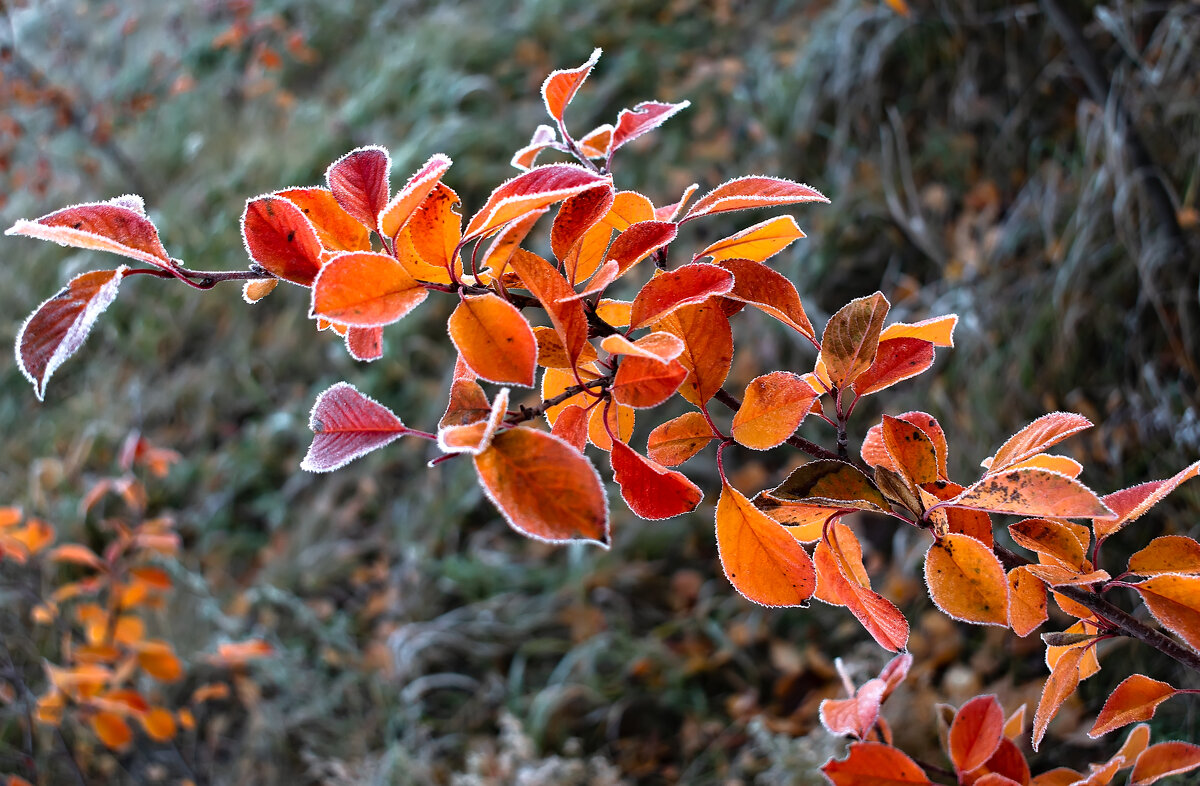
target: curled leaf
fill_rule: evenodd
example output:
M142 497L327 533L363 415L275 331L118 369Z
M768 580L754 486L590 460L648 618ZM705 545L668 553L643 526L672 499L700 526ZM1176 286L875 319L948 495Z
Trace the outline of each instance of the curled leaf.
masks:
M363 225L373 230L379 226L379 218L388 202L391 159L388 151L383 147L372 145L358 148L349 152L330 165L326 172L326 180L330 190L340 206Z
M822 336L820 359L824 364L832 387L842 388L851 384L874 363L877 351L880 333L890 305L882 293L876 292L873 296L854 299L831 317Z

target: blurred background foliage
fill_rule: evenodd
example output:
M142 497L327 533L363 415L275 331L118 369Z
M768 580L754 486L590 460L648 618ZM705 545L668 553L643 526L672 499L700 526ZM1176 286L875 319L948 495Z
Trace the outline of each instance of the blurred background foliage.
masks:
M882 289L900 320L958 312L957 347L940 355L934 372L881 396L888 413L925 408L945 424L961 480L1010 433L1047 410L1074 409L1102 424L1069 446L1089 467L1083 479L1102 492L1172 473L1200 455L1197 212L1200 168L1200 6L1195 2L1064 2L1106 80L1100 101L1042 4L992 1L882 0L598 2L440 0L197 0L193 2L4 0L0 81L0 224L127 192L141 193L169 251L196 268L234 269L247 263L236 224L246 197L288 186L320 183L327 164L356 145L376 143L392 150L395 184L436 151L455 159L447 179L472 211L511 170L508 159L545 117L537 88L549 70L581 64L596 45L606 52L567 118L580 133L642 99L692 100L692 108L618 157L617 183L669 204L693 181L707 188L733 176L758 172L804 180L833 201L796 212L808 236L772 262L797 284L816 325L849 299ZM177 572L187 583L158 624L183 654L203 651L217 637L255 634L271 640L280 654L254 668L259 689L211 712L186 749L199 782L328 784L806 783L840 744L815 727L819 699L837 694L833 655L867 676L883 657L848 615L826 607L777 613L751 607L727 586L715 557L710 506L683 520L647 524L616 512L614 550L552 549L515 536L482 498L464 461L427 471L428 445L404 442L326 477L299 473L310 403L331 382L349 380L422 428L437 422L452 366L442 298L386 332L386 360L357 366L333 337L313 331L303 291L288 286L251 308L232 285L202 294L143 277L129 281L80 354L61 369L40 406L10 359L0 364L0 499L83 533L77 504L91 474L109 472L124 435L134 429L185 457L152 500L177 516L186 544ZM914 620L915 675L891 707L908 750L936 761L933 705L994 689L1009 710L1036 697L1045 671L1038 642L955 626L933 612L919 585L919 539L873 532L869 566ZM11 342L23 316L96 256L6 237L0 274L0 343ZM1086 740L1084 720L1131 667L1187 682L1143 647L1113 645L1122 666L1091 680L1053 728L1041 765L1075 764L1116 745ZM729 388L773 368L810 370L812 351L748 314L735 331L745 348ZM1113 561L1162 531L1197 536L1200 493L1186 486L1106 551ZM114 783L175 782L179 764L149 743L117 759L97 752L90 764ZM735 454L736 483L750 493L781 476L789 457ZM1168 703L1154 720L1159 733L1195 739L1199 725L1191 705ZM686 231L697 247L762 217L739 214ZM710 457L687 465L703 488L716 489ZM1152 166L1139 159L1120 113L1129 114ZM17 609L5 606L0 636L16 636ZM7 715L0 750L20 732ZM879 412L860 414L858 438ZM819 422L804 433L830 442Z

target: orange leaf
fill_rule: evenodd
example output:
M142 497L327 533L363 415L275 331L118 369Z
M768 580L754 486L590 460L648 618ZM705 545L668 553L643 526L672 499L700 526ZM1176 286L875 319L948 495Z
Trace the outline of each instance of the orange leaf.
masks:
M1022 752L1011 739L1002 738L996 751L977 773L987 773L974 783L978 786L1022 786L1030 782L1030 771L1029 766Z
M1001 513L1054 518L1089 518L1110 516L1111 512L1095 493L1072 478L1052 471L1036 468L1008 469L1000 474L988 475L945 504L951 506Z
M948 457L948 449L944 432L937 420L927 413L916 411L912 411L896 416L896 418L916 426L921 429L933 444L937 458L939 477L946 478L946 465ZM865 462L872 466L883 466L894 471L899 472L888 453L882 437L882 422L870 428L865 436L861 449L861 455Z
M1047 454L1039 454L1010 465L1012 469L1029 468L1040 468L1058 472L1073 478L1078 478L1084 468L1080 463L1066 456Z
M483 490L515 530L531 538L550 542L593 541L607 548L609 542L607 501L599 476L588 460L568 443L550 434L529 428L514 428L498 434L487 449L473 459Z
M1110 580L1112 576L1103 570L1081 573L1077 570L1053 564L1029 565L1029 572L1051 587L1068 586L1082 586Z
M1156 744L1149 747L1139 756L1130 776L1131 786L1146 786L1168 776L1185 773L1200 767L1200 746L1185 742L1170 741Z
M578 145L582 153L589 158L602 158L607 156L611 150L614 127L610 124L606 123L594 129L578 141Z
M125 720L118 714L107 711L100 711L91 717L90 724L95 734L104 745L112 750L123 750L131 744L133 736L131 730Z
M881 702L887 686L882 679L875 678L866 682L848 699L838 700L824 699L819 706L819 716L822 726L833 735L852 735L860 740L865 739L878 721Z
M934 361L934 346L931 342L910 338L880 339L874 361L853 383L854 390L860 396L876 393L893 385L922 373L930 368Z
M1168 479L1148 482L1112 493L1104 497L1104 502L1116 515L1116 519L1107 521L1097 520L1094 524L1097 538L1106 538L1138 518L1182 483L1200 474L1200 460Z
M528 145L516 151L511 160L511 165L518 169L527 170L534 166L537 158L541 151L555 143L557 139L557 132L552 126L542 124L537 126Z
M1025 637L1048 619L1047 606L1047 591L1044 583L1029 573L1028 566L1019 566L1008 573L1009 595L1010 601L1008 613L1008 624L1018 636Z
M884 415L881 424L881 434L884 444L893 464L908 481L915 486L936 482L938 478L938 463L934 445L921 428L903 420Z
M580 242L586 233L607 215L614 202L614 190L608 183L582 192L571 197L563 202L553 222L551 233L551 249L555 257L560 260L565 260L574 245Z
M89 548L81 544L68 543L56 547L49 552L47 556L50 561L57 562L65 562L80 565L98 570L105 570L107 566L105 562Z
M878 742L856 742L851 744L847 757L843 760L832 759L820 768L834 786L900 786L904 784L921 784L925 786L933 786L924 771L907 755L893 747Z
M827 548L818 547L815 554L826 591L848 608L880 646L891 651L900 651L906 647L910 629L907 621L894 604L871 589L861 557L861 548L849 529L836 523L828 529Z
M986 512L964 508L952 508L935 510L930 518L936 525L941 526L943 522L939 515L944 514L944 532L965 534L979 541L990 548L994 545L991 517ZM950 500L965 490L963 486L946 480L939 480L932 483L923 484L920 488L922 492L940 501Z
M1123 726L1148 720L1153 717L1158 705L1178 692L1169 684L1138 674L1134 674L1122 681L1109 696L1099 714L1093 727L1088 733L1089 737L1096 738Z
M462 238L461 214L457 208L460 200L457 193L439 181L407 220L404 230L398 233L401 238L407 236L413 250L424 263L440 270L449 271L453 264L456 274L461 273L461 262L454 253Z
M279 279L275 278L255 280L246 281L243 285L243 298L247 303L252 304L257 302L265 297L273 291L279 283Z
M145 216L141 197L127 196L104 202L86 203L64 208L31 221L22 219L5 231L5 235L17 235L52 241L62 246L104 251L121 255L162 268L168 268L172 263L159 238L157 229Z
M1048 645L1046 649L1045 660L1048 669L1053 670L1064 653L1072 649L1080 649L1085 652L1079 666L1079 677L1081 681L1089 678L1100 671L1100 667L1096 647L1092 646L1099 629L1093 622L1086 620L1079 620L1064 631L1067 636L1077 639L1074 643L1062 645Z
M1007 578L999 561L988 547L971 537L960 534L947 534L932 545L925 557L925 576L932 601L946 614L956 619L973 623L1007 626L1009 601Z
M1003 734L1006 738L1014 740L1023 733L1027 710L1027 704L1022 704L1018 709L1011 714L1005 722Z
M805 234L800 230L794 218L790 216L781 216L761 222L728 237L711 244L702 251L695 255L694 260L711 256L713 263L736 258L762 262L780 252L797 239L805 238Z
M41 304L21 326L16 337L16 353L18 364L23 374L32 384L38 400L43 400L48 381L57 368L77 351L86 339L94 322L115 300L120 283L129 268L122 266L115 270L91 271L75 276L63 289Z
M798 376L789 372L777 371L756 378L750 382L746 389L741 406L734 416L732 423L732 436L740 444L758 450L766 450L780 445L792 435L811 409L816 396L815 392Z
M680 395L695 406L704 406L722 386L731 368L733 349L732 329L727 318L713 302L685 306L669 314L655 329L674 334L684 341L685 349L678 360L689 373L680 390Z
M596 315L611 325L618 327L629 326L632 302L609 299L601 299L596 308Z
M770 496L781 500L796 501L837 510L868 510L876 512L890 511L890 505L880 492L862 472L852 465L839 460L816 460L809 462L794 470L784 482L770 491Z
M510 223L494 235L488 248L479 264L498 277L506 271L509 262L536 223L550 208L543 208L531 212L521 219ZM448 253L453 252L452 247Z
M690 412L657 426L649 435L647 447L649 458L665 466L676 466L686 461L708 445L715 435L701 413L697 412Z
M491 407L481 386L473 380L455 379L452 383L447 408L439 423L439 428L457 425L464 425L488 419L491 412Z
M820 359L824 364L832 386L839 388L847 387L874 362L878 347L879 335L890 305L883 295L878 292L871 296L853 300L832 316L826 326L821 343Z
M600 405L593 408L589 417L588 438L595 446L604 451L611 450L613 442L610 432L621 442L628 443L632 435L635 423L636 409L614 401L613 406L607 407Z
M314 439L301 465L302 469L312 472L328 472L340 468L352 460L384 446L405 434L408 430L393 412L375 400L361 393L349 383L342 382L330 387L319 396L310 415L310 428L314 433Z
M827 198L807 185L784 179L761 176L747 176L728 181L713 190L697 201L683 218L684 222L706 215L752 208L811 202L829 202Z
M593 187L606 183L611 185L611 176L603 176L576 164L551 164L534 168L507 181L494 190L485 204L468 223L463 240L469 240L487 235L513 220Z
M426 299L428 292L420 283L407 273L402 265L388 255L371 252L344 252L333 257L325 264L313 282L309 318L320 317L343 324L362 327L375 327L395 323Z
M689 264L672 271L656 275L642 287L632 304L630 328L637 329L661 320L667 315L684 306L702 303L710 297L727 293L733 288L733 276L727 271L710 264Z
M502 388L497 394L490 408L489 416L485 419L466 424L445 426L438 430L437 446L445 453L468 453L478 455L487 448L507 412L509 400L509 388Z
M688 375L687 369L677 360L664 361L638 356L625 357L617 370L612 387L613 398L617 403L637 408L650 408L655 407L667 400L679 389Z
M653 101L645 101L637 104L634 108L621 110L612 137L610 153L659 126L668 119L690 105L689 100L675 104Z
M219 644L215 655L208 656L208 660L213 664L228 667L242 667L250 661L272 656L274 652L272 645L260 639L249 639L238 642L228 642Z
M525 287L544 307L561 341L572 367L577 365L582 354L588 347L588 326L582 303L577 300L568 300L574 293L573 288L550 264L537 255L518 249L514 253L510 261L513 269L520 277Z
M552 429L552 434L562 439L582 453L586 447L588 436L588 412L578 405L568 405L559 415Z
M574 365L558 334L553 328L536 325L533 329L538 347L538 353L537 364L546 368L569 369ZM597 360L598 356L594 347L589 343L584 343L578 359L579 363L588 364Z
M1004 443L987 465L989 475L1001 471L1020 461L1042 452L1047 448L1074 434L1091 427L1092 423L1081 415L1063 412L1053 412L1038 418Z
M602 52L601 48L595 48L586 62L578 68L555 70L544 81L541 90L549 114L561 125L566 108L597 62Z
M631 191L622 191L616 193L613 204L608 213L603 219L603 223L620 232L635 224L654 221L655 217L653 205L648 198L639 193Z
M452 163L450 158L441 154L436 154L429 159L386 204L379 214L377 228L381 237L393 240L440 184L440 179ZM445 192L455 196L453 191L447 188Z
M815 334L795 287L787 278L763 264L746 259L728 259L718 263L734 275L734 288L725 296L736 301L751 304L812 340L815 340Z
M1200 573L1200 543L1189 537L1169 535L1153 539L1148 545L1130 557L1128 565L1129 572L1145 576L1152 576L1166 573L1189 574Z
M880 336L880 341L904 338L917 339L930 342L939 347L953 347L953 333L958 321L958 315L953 314L944 316L935 317L911 324L905 323L895 323L884 328Z
M390 189L389 180L391 162L389 152L384 148L372 145L358 148L346 154L329 166L326 172L327 185L340 206L349 214L365 226L373 230L377 228L380 215L387 204Z
M162 682L175 682L183 677L183 669L182 664L168 643L157 641L147 641L139 643L137 658L142 669L156 679Z
M1125 761L1121 768L1133 767L1140 754L1148 748L1150 737L1150 728L1148 724L1143 723L1134 727L1127 736L1125 741L1113 758L1120 757Z
M537 342L530 325L517 308L496 295L490 294L464 297L449 319L450 338L464 361L481 378L489 381L531 387L535 380L537 352Z
M597 270L604 260L612 234L612 229L607 224L599 223L586 231L579 241L572 246L563 262L563 272L572 287L590 278Z
M703 499L703 492L682 473L667 469L653 461L642 456L621 442L614 442L610 456L615 481L619 484L622 496L630 510L643 519L652 520L661 520L693 511Z
M1187 576L1175 574L1163 574L1130 586L1141 594L1143 601L1158 622L1181 637L1194 649L1200 649L1200 576Z
M724 481L716 510L716 532L719 556L726 576L737 591L749 600L767 606L801 606L812 596L815 588L815 572L811 558L801 545L779 524L754 507L746 497Z
M1064 522L1045 519L1025 519L1009 526L1010 535L1018 545L1040 554L1044 554L1063 566L1078 572L1084 571L1085 562L1090 570L1090 565L1087 561L1084 548L1069 527Z
M1074 692L1080 681L1080 662L1084 654L1083 648L1070 648L1065 651L1055 664L1045 685L1034 718L1032 744L1034 751L1038 750L1049 723L1069 696Z
M603 291L606 287L652 253L672 242L677 234L677 224L652 220L631 225L617 236L608 248L603 265L581 296Z
M667 362L674 360L682 354L685 348L684 341L674 334L664 332L652 332L632 342L622 334L607 335L601 342L601 348L613 355L626 355Z
M981 766L991 758L998 748L1003 738L1004 720L1003 710L994 694L974 697L964 704L956 714L948 734L948 754L958 773L965 774Z
M294 204L312 224L321 245L331 251L371 251L370 230L341 208L329 189L318 187L290 189L276 192L276 196L283 198Z
M310 286L320 269L323 248L313 225L298 206L283 197L273 194L268 194L247 201L241 220L242 233L249 255L253 261L277 277L304 286Z
M830 521L826 529L826 521L830 519L830 512L824 509L813 557L817 576L817 585L814 597L832 606L847 606L847 602L843 600L843 595L857 587L870 589L870 580L864 565L861 544L851 529L839 520ZM797 527L788 527L795 538ZM852 597L850 603L855 604Z
M163 707L153 707L138 719L149 736L156 741L163 742L171 740L176 734L176 723L173 715Z

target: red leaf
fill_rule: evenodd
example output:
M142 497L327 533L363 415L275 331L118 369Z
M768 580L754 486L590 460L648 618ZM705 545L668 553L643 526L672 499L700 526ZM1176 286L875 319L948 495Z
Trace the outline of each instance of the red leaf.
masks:
M799 332L811 340L815 340L815 334L795 287L787 278L763 264L746 259L728 259L719 264L735 276L734 287L726 297L737 301L751 304Z
M586 447L588 436L588 411L574 403L563 409L554 423L551 433L560 438L582 453Z
M579 165L569 164L552 164L534 168L507 181L494 190L483 207L469 222L464 237L464 241L487 235L515 219L581 192L606 183L611 185L611 176L600 175Z
M630 328L637 329L660 320L668 314L683 306L701 303L713 296L725 294L733 288L734 278L728 271L714 265L698 263L685 265L675 270L654 276L641 289L632 304Z
M328 472L340 468L354 459L387 445L408 431L399 418L387 408L373 399L361 393L349 383L341 382L324 391L315 402L310 418L310 427L314 434L314 439L301 465L302 469L313 472Z
M242 234L250 257L256 263L277 277L304 286L310 286L321 266L322 245L312 224L297 206L279 195L267 194L248 201L241 219Z
M609 247L603 264L598 272L580 296L601 292L635 265L651 254L674 240L677 233L677 225L671 222L653 221L644 221L631 225L615 238Z
M928 341L911 338L898 338L879 341L875 361L854 381L853 388L859 396L872 394L922 373L930 368L934 361L934 344Z
M685 349L678 359L688 372L688 376L680 389L680 395L696 406L705 405L722 386L730 371L734 346L731 327L728 319L711 300L705 303L681 307L667 316L655 329L674 334L684 341Z
M1200 746L1185 742L1171 741L1156 744L1151 746L1140 754L1130 776L1131 786L1146 786L1168 776L1188 772L1200 766Z
M599 222L608 212L614 202L614 189L607 184L584 191L569 198L563 202L553 222L551 234L551 248L555 257L560 260L565 260L572 248L582 239L586 232Z
M754 507L748 499L724 481L716 510L716 531L719 556L726 576L737 591L749 600L767 606L801 606L814 594L816 578L812 560L802 546L779 524Z
M683 218L681 223L706 215L752 208L811 202L830 202L827 198L817 191L806 185L785 179L762 176L748 176L728 181L714 189L695 203Z
M437 186L442 176L452 163L450 158L441 154L433 155L407 182L406 185L395 194L379 214L377 228L381 237L394 239ZM386 177L385 179L385 199L386 197Z
M371 362L382 357L382 326L369 327L349 326L345 334L345 341L348 351L355 360L366 362Z
M1127 678L1109 695L1092 728L1088 733L1089 737L1096 738L1123 726L1152 719L1158 705L1177 693L1176 689L1167 683L1152 679L1140 674L1134 674Z
M388 255L371 252L344 252L333 257L324 265L313 282L310 317L321 317L337 323L361 327L383 326L398 321L427 298L428 291L405 271L402 265Z
M973 698L964 704L956 714L948 735L948 752L957 772L961 774L972 771L987 762L997 750L1003 737L1004 719L1003 711L995 695L990 694Z
M902 752L888 745L875 742L856 742L851 744L848 755L845 760L831 760L820 768L834 786L901 786L905 784L919 784L923 786L933 785L919 765Z
M622 497L631 511L643 519L661 520L693 511L703 499L703 492L682 473L668 469L642 456L622 442L614 441L610 457L615 480L620 486Z
M576 365L581 354L587 346L588 328L587 320L581 301L569 299L574 294L574 290L557 270L542 258L518 248L513 254L510 261L513 270L517 273L526 289L543 305L563 345L572 366Z
M1138 518L1182 483L1200 474L1200 460L1168 479L1148 482L1107 495L1103 499L1116 515L1116 519L1108 521L1098 520L1094 522L1097 538L1106 538Z
M41 304L22 325L16 336L16 357L22 373L33 385L36 397L43 401L47 382L58 367L81 347L95 321L115 299L121 281L128 267L122 266L115 270L86 272L75 277L58 293Z
M330 165L326 172L327 183L337 202L348 213L365 226L373 230L378 229L380 215L387 204L390 189L389 180L391 161L387 150L378 146L364 146L351 151Z
M1036 454L1074 434L1091 427L1092 423L1081 415L1063 412L1054 412L1040 417L1025 427L1004 443L987 465L989 474L996 473Z
M881 424L881 434L885 447L893 465L914 487L936 482L938 478L938 463L934 445L921 428L901 419L884 415Z
M129 196L103 202L81 204L61 209L34 220L18 220L5 234L31 237L55 242L63 246L105 251L121 255L163 268L171 267L170 258L160 240L155 226L145 216L140 197Z
M624 109L620 112L611 142L610 153L648 132L658 127L669 118L691 105L688 100L675 104L653 101L638 103L633 109Z
M561 125L563 121L565 109L594 67L602 52L601 48L595 48L585 63L577 68L555 70L544 80L542 87L542 95L549 114Z
M571 445L555 436L529 428L514 428L498 434L487 449L473 459L483 490L515 530L531 538L555 543L581 540L595 542L606 548L609 540L607 499L599 476L589 461Z
M286 199L296 205L311 223L323 248L332 251L371 251L370 231L342 209L328 188L312 187L288 189L276 192L276 196Z

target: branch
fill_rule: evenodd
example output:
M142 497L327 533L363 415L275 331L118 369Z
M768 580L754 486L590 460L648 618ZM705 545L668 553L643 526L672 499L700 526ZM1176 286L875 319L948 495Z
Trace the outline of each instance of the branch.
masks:
M841 460L838 454L798 435L793 435L786 440L787 444L815 458ZM721 388L714 394L714 398L734 412L738 411L741 407L741 400Z
M595 387L605 387L613 381L614 375L606 375L583 383L571 386L556 396L542 401L537 407L531 407L521 406L519 413L505 419L505 424L512 426L535 418L544 414L546 410L562 403L574 396Z

